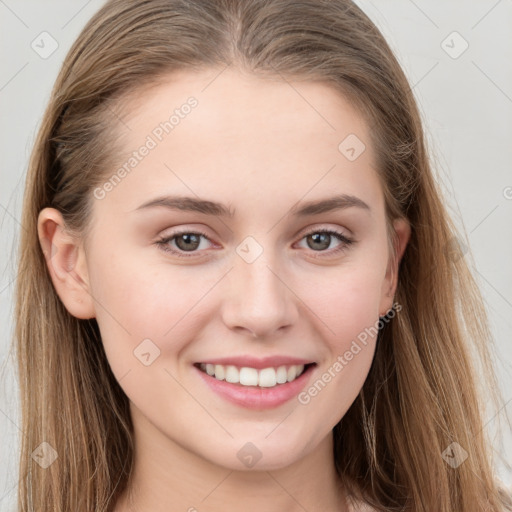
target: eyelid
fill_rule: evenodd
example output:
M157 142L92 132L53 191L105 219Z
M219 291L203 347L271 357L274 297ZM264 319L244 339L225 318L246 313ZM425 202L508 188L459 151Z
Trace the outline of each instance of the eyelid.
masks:
M307 251L309 257L320 259L327 259L341 255L345 251L352 245L355 243L355 239L350 235L345 234L342 228L336 227L338 228L326 227L316 227L308 229L299 236L299 243L305 238L310 235L318 233L322 233L327 234L338 239L340 245L336 248L325 251L315 251L311 250Z
M155 242L160 249L167 253L173 254L179 257L187 258L188 257L196 257L200 252L196 251L192 251L188 254L187 251L182 251L178 249L169 248L168 244L174 239L179 236L185 234L192 234L201 236L206 239L211 243L214 244L210 237L202 230L197 228L189 229L185 228L174 231L167 235L161 235Z
M310 234L318 232L327 231L335 231L343 235L348 238L352 238L352 232L343 226L327 223L320 223L316 222L304 228L298 232L296 236L301 238Z
M297 242L301 242L307 236L318 233L328 234L337 238L340 243L339 247L325 251L316 251L310 250L314 258L327 258L338 254L347 249L351 245L357 241L350 235L346 234L344 228L338 227L334 228L325 226L309 226L297 234L299 238ZM197 257L206 251L184 251L177 249L169 249L168 244L177 237L184 234L188 234L199 235L215 245L210 236L201 229L197 228L185 228L187 227L173 231L167 235L163 235L158 238L155 243L165 252L173 254L179 257Z

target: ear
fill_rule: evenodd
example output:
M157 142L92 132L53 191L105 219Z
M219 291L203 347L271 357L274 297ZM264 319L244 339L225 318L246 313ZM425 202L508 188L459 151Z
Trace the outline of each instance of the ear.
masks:
M396 235L393 239L394 242L395 254L390 254L388 265L382 288L381 301L379 311L380 316L385 316L388 311L392 308L394 296L396 291L398 280L398 273L399 265L410 237L411 231L409 222L405 218L394 219L393 225Z
M81 240L74 235L67 231L62 215L59 211L53 208L45 208L39 212L38 221L38 236L53 284L60 299L70 314L80 319L87 319L95 317L94 301L90 292L85 254Z

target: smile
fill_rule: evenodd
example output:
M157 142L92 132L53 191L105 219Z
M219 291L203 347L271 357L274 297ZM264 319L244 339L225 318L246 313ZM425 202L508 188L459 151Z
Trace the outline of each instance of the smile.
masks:
M238 384L242 386L257 386L263 388L271 388L288 382L292 382L300 376L305 370L308 365L293 365L274 367L268 367L259 370L251 367L237 367L233 365L209 364L199 363L197 366L200 370L212 377L220 381L225 381L232 384Z

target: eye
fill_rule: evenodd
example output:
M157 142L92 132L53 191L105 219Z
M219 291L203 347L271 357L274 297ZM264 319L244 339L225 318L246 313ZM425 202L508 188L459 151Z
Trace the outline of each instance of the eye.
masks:
M187 231L182 231L180 232L174 233L169 236L159 239L156 243L163 251L172 253L177 255L180 257L188 257L193 256L197 249L201 248L204 249L201 245L201 237L209 241L210 241L207 235L203 232ZM173 248L171 244L174 240L177 248ZM190 252L193 254L184 254Z
M156 241L156 243L162 250L176 255L179 257L190 257L195 255L199 249L205 249L205 247L201 247L201 237L210 242L212 242L205 233L198 231L182 231L173 233ZM337 254L347 249L354 241L349 238L341 232L331 229L317 229L302 236L301 241L305 239L309 246L314 252L327 253L331 255ZM331 244L333 237L339 241L339 245L329 251L325 251Z
M344 233L331 229L318 229L305 234L301 240L305 239L308 247L314 250L314 252L328 253L328 255L332 255L337 254L347 249L354 241L346 236ZM328 251L325 251L331 244L333 237L339 241L339 243L335 248Z

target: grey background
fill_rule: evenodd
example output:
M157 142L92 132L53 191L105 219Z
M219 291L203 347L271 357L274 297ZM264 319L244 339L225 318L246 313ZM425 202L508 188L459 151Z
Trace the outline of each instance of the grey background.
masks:
M498 418L506 411L512 417L512 227L512 0L482 0L470 2L463 0L358 0L357 2L381 29L405 70L420 106L437 170L453 215L466 232L470 252L464 257L473 258L476 276L483 292L497 346L497 369L505 400L500 411L489 410L486 414L487 427L508 464L496 462L497 472L502 481L512 488L512 435L505 423L501 441L495 435ZM16 247L20 225L21 200L28 157L52 86L65 55L85 23L103 4L103 0L75 1L30 1L0 0L0 131L0 229L1 233L0 256L0 359L3 364L0 378L0 511L14 510L16 496L19 420L17 388L12 357L7 357L12 335L13 292L16 275ZM51 48L49 36L39 36L45 30L57 41L58 47L53 54L41 57L31 46L46 37L45 51Z

